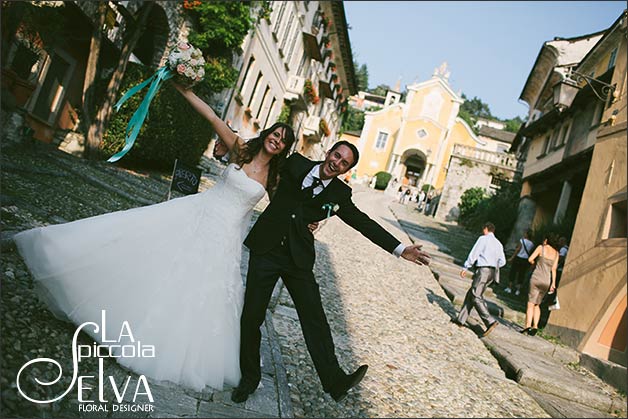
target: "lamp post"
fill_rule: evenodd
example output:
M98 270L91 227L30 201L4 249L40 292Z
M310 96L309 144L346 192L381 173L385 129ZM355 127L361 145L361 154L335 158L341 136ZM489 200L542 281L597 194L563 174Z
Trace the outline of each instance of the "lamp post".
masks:
M565 78L560 81L553 86L553 90L554 104L560 113L570 107L575 97L579 90L579 86L573 81L571 79Z
M580 88L580 84L584 82L589 86L596 97L603 102L607 102L612 96L613 100L616 98L616 87L600 80L580 73L574 70L570 70L565 77L553 86L554 104L560 113L570 107L574 99Z

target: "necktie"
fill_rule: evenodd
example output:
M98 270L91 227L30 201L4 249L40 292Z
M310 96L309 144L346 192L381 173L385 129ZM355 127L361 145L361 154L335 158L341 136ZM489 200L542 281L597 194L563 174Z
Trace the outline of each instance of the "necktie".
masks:
M306 198L312 198L314 195L314 191L316 187L320 186L323 182L318 178L313 176L313 180L311 185L307 187L302 190L303 193Z

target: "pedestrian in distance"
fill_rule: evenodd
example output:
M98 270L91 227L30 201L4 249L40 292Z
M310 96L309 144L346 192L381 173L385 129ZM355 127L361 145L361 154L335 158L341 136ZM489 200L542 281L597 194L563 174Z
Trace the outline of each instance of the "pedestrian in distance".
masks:
M534 245L530 238L532 234L530 228L524 232L524 236L520 238L516 248L509 260L511 265L509 279L509 286L503 291L510 294L514 291L515 296L519 296L521 291L521 287L524 282L527 273L530 267L528 260L531 254Z
M426 195L424 191L422 190L421 190L418 196L418 210L421 211L423 210L424 202Z
M243 403L256 389L261 379L260 358L261 327L275 285L280 276L293 301L300 320L305 342L325 392L338 402L344 399L350 389L358 384L364 376L368 367L364 364L351 374L345 373L338 362L330 329L322 304L319 287L312 271L315 259L314 237L307 228L307 224L336 215L344 222L389 253L420 265L429 265L429 255L420 250L421 245L404 245L367 215L359 210L353 202L351 188L338 178L357 164L359 157L358 149L349 142L339 141L332 146L327 153L324 161L313 161L296 152L290 156L284 167L276 194L252 228L244 242L250 251L250 256L244 305L241 318L240 363L242 378L239 385L233 392L231 398L235 403Z
M406 204L410 199L411 195L411 191L408 187L408 189L406 189L402 196L402 204Z
M532 255L528 259L531 264L535 264L534 270L530 278L525 327L521 333L527 334L533 336L537 333L541 314L540 304L547 293L554 293L556 288L556 272L559 258L558 245L558 236L554 233L546 234L542 244L535 249Z
M538 326L541 330L546 326L550 316L551 311L560 309L560 304L558 298L558 291L568 250L567 239L561 236L558 242L559 250L558 263L556 271L556 280L554 293L547 293L540 306L541 313Z
M478 238L467 258L464 264L464 268L460 273L461 278L465 278L467 274L467 270L474 269L472 284L467 293L461 309L457 317L450 320L460 327L466 324L466 321L472 309L475 308L484 324L486 329L482 337L488 336L495 328L498 324L497 320L492 317L485 302L483 295L487 288L493 281L499 282L499 269L507 263L502 244L494 235L495 227L492 223L488 222L483 225L482 231L483 235Z

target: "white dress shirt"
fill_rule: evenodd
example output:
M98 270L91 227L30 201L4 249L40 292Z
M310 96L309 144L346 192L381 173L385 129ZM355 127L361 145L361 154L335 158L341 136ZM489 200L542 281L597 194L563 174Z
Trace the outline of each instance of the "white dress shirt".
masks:
M321 192L328 186L332 179L321 179L320 170L321 164L318 164L312 168L312 169L305 177L302 184L302 189L311 186L315 177L320 179L322 183L316 187L313 191L313 196L317 196Z
M322 164L316 164L305 177L302 183L302 189L311 186L315 177L320 178L320 169ZM328 186L332 179L321 179L322 184L318 185L313 191L313 196L316 196L324 190L324 188ZM394 249L393 253L396 257L400 257L404 250L406 246L401 243Z
M528 259L532 252L531 248L532 249L534 248L534 244L528 239L524 238L520 239L521 248L519 251L516 256L519 258L524 259Z
M491 231L487 234L483 235L478 238L467 258L463 266L467 269L471 268L477 261L477 267L492 267L499 268L505 265L506 261L505 255L503 250L503 246Z

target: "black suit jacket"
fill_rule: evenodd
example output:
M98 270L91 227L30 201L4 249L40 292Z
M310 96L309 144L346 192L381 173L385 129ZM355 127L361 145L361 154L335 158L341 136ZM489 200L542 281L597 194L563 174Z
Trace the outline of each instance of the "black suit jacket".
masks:
M284 237L287 239L293 259L298 267L311 270L315 261L314 237L307 227L309 223L326 219L328 211L322 207L329 204L339 207L337 211L330 214L339 216L342 220L389 253L393 252L400 242L378 224L357 208L352 201L352 192L350 187L335 177L323 191L313 198L304 198L301 189L303 179L317 163L297 153L295 153L288 158L282 171L279 184L275 195L266 209L259 217L244 242L251 252L259 254L265 253L279 245Z

